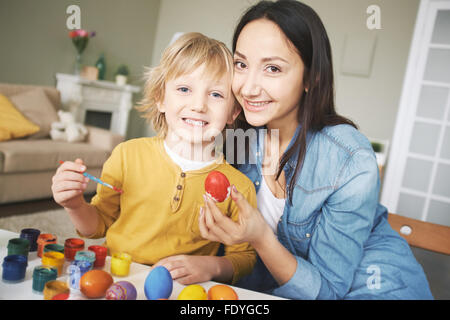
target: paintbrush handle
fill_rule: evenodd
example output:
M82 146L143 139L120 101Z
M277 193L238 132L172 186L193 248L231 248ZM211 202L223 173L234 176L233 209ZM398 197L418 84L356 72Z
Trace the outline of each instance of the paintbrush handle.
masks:
M87 177L92 180L98 183L108 187L112 189L115 189L111 185L97 178L86 172L85 172L82 174L86 177Z

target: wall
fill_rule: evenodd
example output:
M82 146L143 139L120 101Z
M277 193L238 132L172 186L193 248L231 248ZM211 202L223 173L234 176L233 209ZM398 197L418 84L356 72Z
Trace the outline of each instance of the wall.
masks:
M65 9L72 4L80 5L81 12L81 27L89 31L96 31L96 36L91 38L83 55L83 63L87 65L94 65L101 53L105 52L106 64L106 80L113 80L115 72L119 64L127 64L130 70L130 83L141 85L143 67L151 64L160 0L134 0L130 1L114 0L77 1L71 0L0 0L0 82L56 86L55 73L73 73L76 51L68 35L69 31L66 26L66 20L68 16ZM133 110L130 117L128 137L142 136L145 132L146 124ZM135 99L140 98L137 94Z
M357 123L363 133L370 137L385 140L392 140L396 116L398 109L415 22L419 4L419 0L340 0L336 1L322 0L308 0L303 1L313 7L322 19L328 32L333 51L336 91L336 107L338 112L349 117ZM370 77L349 76L341 73L345 36L349 35L370 36L373 32L377 38ZM381 10L381 30L369 30L366 25L366 20L369 15L366 11L367 7L373 4L378 5Z

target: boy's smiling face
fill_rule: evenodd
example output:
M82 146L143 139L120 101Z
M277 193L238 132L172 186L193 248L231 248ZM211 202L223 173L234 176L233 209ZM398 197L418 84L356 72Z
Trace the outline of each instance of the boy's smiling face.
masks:
M234 97L231 91L231 78L228 73L219 79L210 79L204 65L202 65L191 73L182 75L174 79L167 81L165 85L165 92L163 101L158 106L159 111L165 113L165 118L168 128L165 140L169 147L173 147L176 144L189 144L192 146L200 144L205 146L211 143L212 139L221 133L227 123L231 124L239 114L241 108L235 108L235 102Z

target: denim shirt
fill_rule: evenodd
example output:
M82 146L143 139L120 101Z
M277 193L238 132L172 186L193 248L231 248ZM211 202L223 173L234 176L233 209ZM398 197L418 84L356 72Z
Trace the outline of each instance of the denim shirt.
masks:
M415 299L425 299L432 298L422 267L417 263L406 241L390 227L387 221L387 209L378 203L380 184L379 173L375 154L368 139L353 127L348 125L338 125L324 128L320 131L308 136L308 144L302 170L296 181L292 197L292 204L286 199L284 211L277 227L277 238L297 259L297 268L291 279L279 287L260 259L252 274L241 282L241 286L292 299L356 299L360 298ZM257 161L238 165L238 169L249 177L258 192L262 176L261 171L264 152L264 128L259 127L257 138L250 146L250 157ZM288 186L294 173L297 156L288 160L284 168L285 178ZM292 145L300 130L299 125L287 149Z

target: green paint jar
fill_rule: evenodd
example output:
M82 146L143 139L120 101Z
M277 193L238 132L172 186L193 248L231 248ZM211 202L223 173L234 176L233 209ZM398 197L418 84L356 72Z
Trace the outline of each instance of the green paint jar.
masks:
M30 247L30 243L28 239L22 238L14 238L9 240L7 247L8 251L8 255L22 255L28 257L28 255Z

